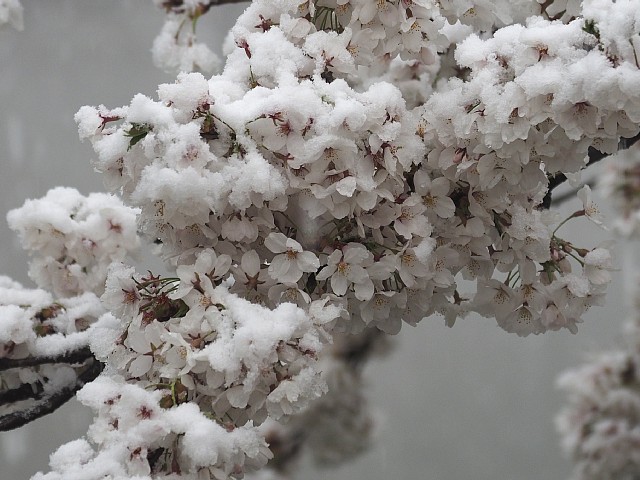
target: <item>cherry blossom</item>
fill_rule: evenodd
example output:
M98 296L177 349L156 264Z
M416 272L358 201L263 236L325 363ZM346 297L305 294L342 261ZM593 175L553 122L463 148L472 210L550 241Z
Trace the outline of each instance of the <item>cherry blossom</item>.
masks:
M283 233L271 233L265 240L265 246L274 253L279 254L274 257L268 271L270 276L282 283L296 283L302 276L304 272L316 272L320 265L318 258L312 252L304 251L302 246L296 241L290 238L285 237Z

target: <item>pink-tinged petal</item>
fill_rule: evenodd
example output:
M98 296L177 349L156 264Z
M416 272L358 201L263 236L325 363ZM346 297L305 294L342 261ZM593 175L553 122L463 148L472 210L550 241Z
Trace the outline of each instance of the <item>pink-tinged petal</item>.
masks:
M357 183L355 177L350 176L343 179L336 183L336 191L341 195L347 197L352 197L352 196L356 189Z
M277 255L273 260L271 264L268 269L268 274L274 279L280 281L281 277L289 271L292 261L287 259L286 255Z
M251 390L244 391L244 385L238 385L226 390L227 398L231 406L238 408L246 408L251 392Z
M407 239L411 239L412 237L412 232L408 225L397 219L394 223L394 228L397 233Z
M341 260L342 256L342 251L340 250L334 250L329 256L327 260L327 264L330 265L336 265Z
M611 275L608 271L604 270L587 266L585 269L585 273L588 277L589 281L595 285L601 285L608 284L611 280Z
M149 340L143 331L131 329L133 330L128 333L126 340L126 345L134 351L141 354L147 353L151 351L151 345L150 338Z
M260 260L259 256L255 250L251 250L243 254L241 261L241 267L244 272L252 277L260 271Z
M455 212L455 205L452 199L448 197L438 197L436 201L436 205L435 210L437 215L442 218L449 218L453 216Z
M302 276L303 273L295 262L288 262L288 270L279 277L278 280L280 283L289 284L293 284L298 282Z
M287 251L287 238L284 234L280 233L270 233L267 237L264 242L265 247L269 249L272 253L281 253Z
M439 177L432 181L430 191L432 195L437 196L444 196L448 194L450 188L450 184L449 180L443 177Z
M216 276L224 275L230 268L232 263L232 258L228 255L224 254L219 256L215 262L213 270L214 270Z
M367 271L362 267L358 265L350 265L347 277L351 282L356 283L360 283L369 278Z
M412 288L415 284L415 277L409 272L405 269L400 269L399 272L400 277L402 281L408 288Z
M360 207L365 211L369 211L375 207L378 199L376 192L372 192L362 191L364 192L359 192L356 198L356 201L359 207Z
M304 250L300 243L295 240L291 238L287 238L286 241L286 250L290 249L297 252L300 252Z
M333 275L336 270L336 264L331 264L326 266L316 275L316 279L319 281L323 281L327 279Z
M425 193L430 190L431 180L429 175L426 171L422 170L418 170L414 175L414 184L417 192Z
M369 254L368 250L360 244L355 243L351 243L345 248L344 255L344 261L350 264L360 263L368 258Z
M209 272L212 268L216 260L216 254L211 250L205 250L198 254L194 267L194 270L198 272Z
M139 377L147 373L150 369L152 365L152 357L149 355L141 355L132 361L129 367L129 373L134 377Z
M355 295L358 300L363 301L367 301L373 297L374 293L374 287L373 282L368 278L367 281L360 283L354 285Z
M315 272L319 269L320 265L319 260L316 255L311 252L301 252L297 254L297 263L300 269L305 272Z
M338 273L331 276L331 286L334 293L339 296L342 296L347 292L348 282L344 275Z
M365 2L362 8L359 13L359 18L360 22L364 25L372 21L375 16L377 12L377 2Z
M430 236L432 230L432 226L428 220L425 216L415 216L411 221L409 226L412 232L415 234L425 238ZM410 236L406 238L411 238Z

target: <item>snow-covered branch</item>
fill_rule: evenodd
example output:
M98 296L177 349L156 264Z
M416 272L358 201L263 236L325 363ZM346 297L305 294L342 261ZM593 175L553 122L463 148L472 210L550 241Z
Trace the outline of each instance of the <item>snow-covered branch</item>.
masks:
M89 348L85 347L75 351L69 352L54 356L30 357L17 359L5 358L0 359L0 371L14 368L31 367L46 364L55 364L59 363L72 364L80 364L93 357L93 356Z
M14 404L21 401L32 400L36 401L5 414L0 415L0 431L6 431L21 427L28 423L53 412L75 396L78 391L86 384L96 379L102 370L102 363L92 360L83 368L68 383L60 383L54 379L41 385L39 389L34 391L32 386L24 384L16 389L5 391L0 394L0 406L5 406L9 403ZM32 388L31 395L26 392ZM77 363L74 359L73 363Z

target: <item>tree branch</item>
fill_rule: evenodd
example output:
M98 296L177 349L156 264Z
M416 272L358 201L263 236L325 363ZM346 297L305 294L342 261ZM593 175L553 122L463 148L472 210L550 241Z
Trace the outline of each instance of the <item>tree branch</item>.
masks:
M353 335L349 334L340 339L336 338L334 344L333 355L342 361L351 368L357 371L361 369L368 360L371 355L378 349L385 349L384 342L387 342L389 336L377 328L368 328L359 334Z
M23 384L18 387L10 390L0 392L0 405L3 405L31 399L38 399L42 396L43 390L40 384Z
M226 4L241 3L250 3L251 0L209 0L209 5L213 6L217 6Z
M542 204L542 208L547 209L551 208L552 197L552 193L555 188L564 183L567 179L566 175L562 173L557 174L549 177L548 191L543 200ZM588 154L589 159L586 165L587 167L611 155L607 153L602 153L593 147L589 147ZM640 140L640 133L630 138L621 138L618 145L618 151L627 149L634 145L638 141Z
M198 5L197 14L201 15L207 12L211 7L228 4L244 3L248 3L252 0L204 0ZM172 11L176 13L183 13L187 8L184 4L184 0L166 0L160 5L168 12Z
M39 402L27 409L0 416L0 431L6 431L18 428L36 419L44 416L56 410L73 397L78 390L87 383L93 380L101 373L103 366L99 361L93 360L85 371L78 376L74 384L43 397Z
M86 347L76 351L62 355L45 357L29 357L21 359L8 359L6 358L0 359L0 371L16 368L31 367L46 364L64 363L67 364L80 364L93 357L93 356L89 348Z

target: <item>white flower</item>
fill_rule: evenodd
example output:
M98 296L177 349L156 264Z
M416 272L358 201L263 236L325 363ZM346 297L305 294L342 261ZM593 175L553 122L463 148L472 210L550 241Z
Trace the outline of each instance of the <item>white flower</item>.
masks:
M146 374L153 366L155 350L163 344L161 336L164 329L159 322L155 321L150 324L140 329L133 325L128 329L126 338L124 344L136 353L128 368L129 373L134 377L138 378Z
M177 71L188 72L199 70L209 73L216 69L220 62L217 56L203 43L197 42L186 17L181 15L173 15L167 18L161 32L154 41L152 49L154 64L167 71Z
M391 334L397 334L400 330L401 324L400 313L406 306L407 297L405 292L382 291L376 293L371 299L366 302L360 304L360 314L365 324L376 326L385 332Z
M578 198L582 201L583 205L584 215L597 225L603 226L604 217L601 213L597 206L592 200L592 193L590 187L586 185L577 192Z
M407 248L398 254L399 261L398 264L398 272L403 282L407 287L412 288L416 285L416 278L428 277L432 277L434 273L430 272L429 260L435 246L435 241L429 241L433 239L426 239L421 243L420 247ZM426 250L421 247L428 246Z
M118 317L127 317L131 318L137 314L141 298L135 279L135 268L126 266L120 263L115 263L110 266L107 277L105 292L101 297L101 301L112 313Z
M428 211L433 211L438 216L442 218L449 218L453 216L456 208L452 199L448 196L450 188L450 183L448 179L441 177L431 180L425 170L420 170L414 174L414 182L416 193L420 194Z
M304 272L316 272L320 266L318 258L312 252L304 251L300 243L290 238L281 233L271 233L266 238L264 244L272 253L282 253L274 257L268 270L269 275L276 280L282 283L296 283L302 276Z
M8 23L17 30L21 31L23 28L23 8L19 0L0 0L0 26L3 24Z
M522 305L508 315L501 317L496 317L499 326L508 332L515 333L519 336L523 337L532 333L537 334L542 333L544 329L539 316L528 306Z
M230 268L232 260L230 256L225 254L217 255L213 249L208 249L198 252L194 265L179 265L176 270L176 274L180 279L180 283L177 290L171 294L171 298L183 298L194 289L199 290L205 289L209 290L213 289L212 281L219 281L226 275Z
M396 207L396 211L397 217L394 223L394 228L398 234L402 235L405 239L410 239L415 235L425 238L430 236L432 231L432 227L424 213L427 208L419 195L413 195Z
M611 280L611 275L609 272L614 270L612 264L611 255L608 249L602 248L595 248L587 253L584 258L584 273L591 283L597 285L603 285L609 283Z
M478 291L474 299L474 310L484 316L494 316L497 318L504 318L513 313L521 303L515 290L504 283L492 279L478 284Z
M374 285L363 265L366 267L373 263L373 256L363 245L356 243L350 243L341 250L336 250L330 254L326 265L315 278L321 282L330 278L330 284L334 293L339 296L344 296L350 284L353 284L356 298L362 301L368 300L373 296L374 290Z
M274 281L267 273L267 268L261 268L261 262L258 254L255 250L251 250L244 253L241 258L240 265L233 269L235 280L234 288L243 288L247 294L256 294L259 292L268 290L273 285Z
M275 306L285 302L292 303L302 308L307 307L311 301L310 297L307 293L300 289L294 284L283 284L279 283L271 287L268 292L268 296Z

